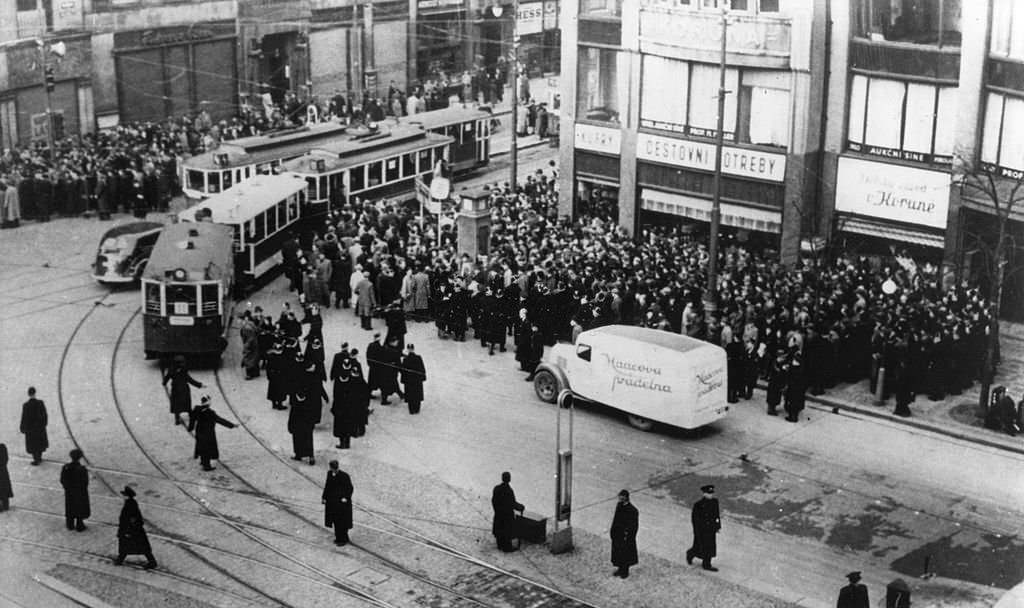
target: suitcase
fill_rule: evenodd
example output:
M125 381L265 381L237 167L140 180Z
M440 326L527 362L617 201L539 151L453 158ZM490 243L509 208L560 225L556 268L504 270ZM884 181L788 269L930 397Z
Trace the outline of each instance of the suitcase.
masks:
M524 511L522 514L516 517L516 538L520 541L524 541L537 544L542 544L546 542L546 530L547 518L539 514L528 511Z

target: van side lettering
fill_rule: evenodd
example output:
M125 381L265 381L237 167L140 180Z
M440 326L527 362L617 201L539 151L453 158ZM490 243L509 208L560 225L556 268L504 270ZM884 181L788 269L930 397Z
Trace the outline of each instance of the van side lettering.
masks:
M621 385L656 392L672 393L672 389L670 385L665 385L651 381L619 374L615 374L613 378L611 390L614 392L616 385Z

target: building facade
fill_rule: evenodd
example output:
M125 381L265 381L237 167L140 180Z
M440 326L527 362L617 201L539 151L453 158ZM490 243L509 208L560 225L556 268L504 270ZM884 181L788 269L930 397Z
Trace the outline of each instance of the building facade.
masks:
M725 97L723 129L721 204L722 236L729 240L779 252L787 260L795 259L813 221L820 147L824 44L824 5L810 0L734 0L727 14L712 0L578 0L576 7L562 2L562 130L573 135L560 142L562 213L578 213L602 197L617 201L618 222L631 232L649 225L667 225L698 235L707 233L712 205L723 28L725 32Z

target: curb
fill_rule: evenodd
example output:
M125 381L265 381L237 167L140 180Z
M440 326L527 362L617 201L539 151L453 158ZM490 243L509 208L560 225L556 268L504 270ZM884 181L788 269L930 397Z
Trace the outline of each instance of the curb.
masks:
M870 408L823 396L813 396L808 394L805 398L807 402L813 403L831 408L836 408L904 425L967 442L976 444L1017 454L1024 455L1024 446L1020 447L1009 445L985 438L917 420L913 418L906 418L889 415L885 407ZM759 381L756 387L762 390L766 389L767 385Z
M43 586L67 598L75 603L88 608L115 608L114 606L91 595L81 590L44 573L38 573L33 576L34 580Z

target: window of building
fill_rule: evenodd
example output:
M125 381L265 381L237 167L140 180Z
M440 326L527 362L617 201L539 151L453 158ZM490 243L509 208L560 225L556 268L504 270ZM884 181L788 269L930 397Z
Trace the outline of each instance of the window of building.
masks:
M37 2L36 0L17 0L16 4L18 12L25 11L34 11L38 9Z
M995 0L993 5L992 22L991 50L992 54L1010 58L1024 60L1024 0Z
M1024 98L1010 96L999 93L988 93L983 128L981 161L1001 167L1018 171L1024 171L1024 138L1019 135L1024 132Z
M687 107L689 95L689 63L653 55L642 55L641 103L641 118L643 126L675 131L684 132L687 121Z
M618 87L618 66L620 53L614 50L589 47L580 47L579 58L577 108L577 116L582 119L619 123L620 105L619 96L624 94L625 87Z
M960 46L961 38L961 12L963 0L854 0L857 33L861 36L880 41L889 41L938 46Z
M584 15L607 16L621 16L622 0L581 0L580 5L580 13Z
M874 153L892 158L925 162L948 162L953 152L953 126L956 115L958 88L926 83L917 83L855 75L851 85L848 136L849 148L855 151Z

